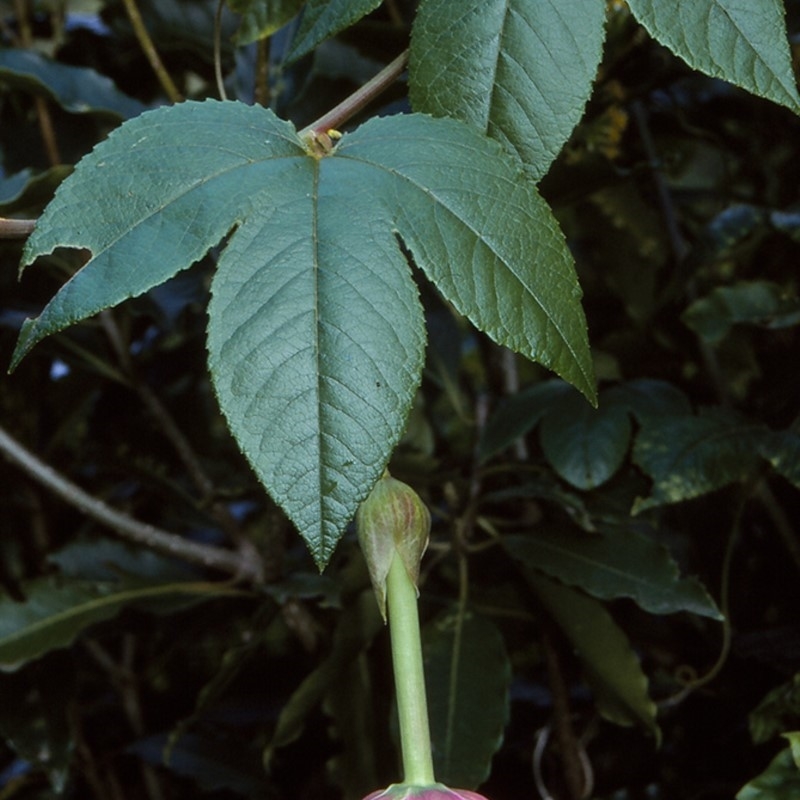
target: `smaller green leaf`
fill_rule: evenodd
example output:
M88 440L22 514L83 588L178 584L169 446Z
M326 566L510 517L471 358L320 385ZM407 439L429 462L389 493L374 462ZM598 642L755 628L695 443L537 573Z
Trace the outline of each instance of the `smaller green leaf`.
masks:
M678 502L697 497L748 477L758 467L760 450L771 434L766 427L723 409L709 409L696 416L664 416L643 427L636 438L633 454L634 461L654 480L650 498L637 498L633 508L634 514L651 507Z
M627 452L631 433L631 424L627 408L601 393L597 409L593 408L576 391L572 391L551 407L544 416L540 428L540 439L544 454L560 476L569 483L579 489L586 490L594 489L609 480L623 463Z
M70 113L96 113L119 120L136 116L146 109L145 105L119 91L110 79L89 68L73 66L51 60L30 50L3 48L0 52L0 84L16 89L46 96Z
M771 433L763 443L761 452L763 456L774 467L776 471L798 488L800 488L800 434L792 430Z
M678 3L673 0L627 0L633 14L655 39L666 46L693 68L736 85L752 93L783 105L797 112L800 108L800 100L794 78L784 17L785 11L781 0L760 0L756 2L742 2L738 0L695 0Z
M354 24L379 6L382 0L308 0L298 29L287 57L287 64L295 61L310 52L321 43Z
M256 41L270 36L287 23L298 13L303 4L303 0L227 0L228 7L241 16L240 26L235 40L239 46L244 46Z
M0 671L13 671L50 651L67 647L88 627L112 617L131 604L155 600L161 602L188 597L199 601L224 596L241 596L242 592L229 586L210 583L175 583L151 586L128 587L116 582L63 581L52 577L35 579L24 588L26 598L24 602L16 602L7 597L0 597Z
M722 341L734 325L744 324L773 329L785 328L800 323L800 299L787 294L786 290L777 284L766 281L741 282L729 287L718 287L708 295L693 302L682 314L682 321L710 344L716 344Z
M660 732L656 721L657 707L648 694L648 681L624 632L618 627L604 607L594 599L540 575L531 574L526 577L542 604L560 627L584 665L586 678L593 692L600 713L610 721L622 725L641 724L660 740Z
M684 611L720 620L723 616L701 583L693 578L681 578L677 566L665 548L651 538L629 529L606 528L595 534L587 534L571 528L547 528L538 525L530 534L503 536L503 546L515 560L521 561L524 571L539 570L568 585L578 587L600 600L630 597L644 610L656 614L668 614Z
M470 613L461 615L455 610L442 614L424 627L423 634L423 647L435 774L444 784L475 788L488 777L493 756L502 744L509 706L510 665L501 634L489 620Z
M800 771L794 761L791 748L786 748L777 755L762 773L744 786L736 795L736 800L796 800L800 795Z

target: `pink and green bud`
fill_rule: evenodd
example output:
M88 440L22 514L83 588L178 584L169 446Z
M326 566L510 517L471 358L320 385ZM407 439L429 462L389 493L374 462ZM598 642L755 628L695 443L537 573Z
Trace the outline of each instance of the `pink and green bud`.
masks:
M393 559L398 556L415 587L418 583L420 564L428 543L431 524L430 513L416 492L408 485L391 477L387 470L359 508L356 517L356 529L367 564L371 580L382 615L386 620L386 581Z
M413 786L401 784L395 784L383 790L371 793L363 800L488 800L484 796L471 791L458 789L451 789L441 784L437 783L427 786Z

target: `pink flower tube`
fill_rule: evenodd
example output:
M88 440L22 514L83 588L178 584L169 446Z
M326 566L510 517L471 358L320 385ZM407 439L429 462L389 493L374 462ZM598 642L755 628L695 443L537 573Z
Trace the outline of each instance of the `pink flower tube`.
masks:
M437 783L427 786L416 786L400 784L394 784L385 789L374 792L368 795L364 800L488 800L484 796L472 791L457 789L451 789L441 784Z

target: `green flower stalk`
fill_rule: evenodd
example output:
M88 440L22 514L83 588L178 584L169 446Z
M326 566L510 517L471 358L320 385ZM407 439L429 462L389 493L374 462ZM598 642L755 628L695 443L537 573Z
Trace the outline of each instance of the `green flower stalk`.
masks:
M435 781L430 738L417 601L420 563L428 543L431 522L428 509L413 489L385 473L356 513L356 525L360 543L366 559L372 583L384 620L388 617L390 629L404 776L403 782L371 794L365 800L487 800L479 794L465 790L453 790Z

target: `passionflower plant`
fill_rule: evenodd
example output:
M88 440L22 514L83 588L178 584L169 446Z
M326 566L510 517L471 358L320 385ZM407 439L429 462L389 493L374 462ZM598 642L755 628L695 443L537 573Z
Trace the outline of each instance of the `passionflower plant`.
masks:
M458 789L451 789L439 783L426 786L415 786L403 784L394 784L385 789L371 793L363 800L488 800L484 796L471 791Z

